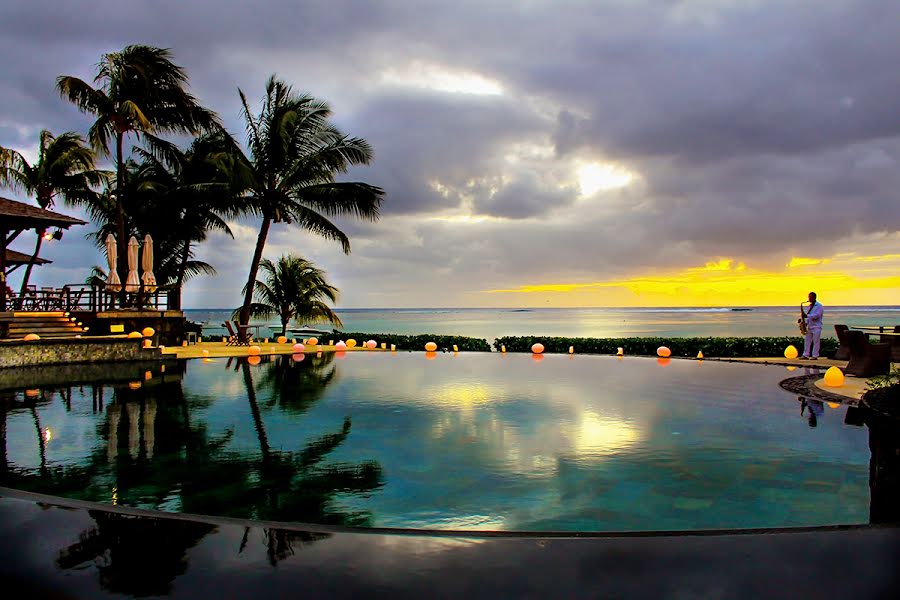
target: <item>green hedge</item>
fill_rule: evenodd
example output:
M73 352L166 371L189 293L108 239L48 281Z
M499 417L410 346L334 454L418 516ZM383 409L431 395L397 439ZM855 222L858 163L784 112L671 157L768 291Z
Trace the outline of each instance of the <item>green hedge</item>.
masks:
M615 354L618 347L622 347L626 355L655 355L659 346L666 346L672 351L672 356L695 357L700 350L707 357L781 357L787 345L794 345L801 353L803 349L803 339L798 337L724 337L690 338L637 337L627 338L586 338L519 336L499 337L494 343L494 348L499 351L503 345L510 352L530 352L531 346L538 342L544 345L545 352L558 353L566 353L571 345L577 353ZM821 338L821 356L831 356L836 351L838 344L835 338Z
M429 334L413 335L404 335L381 333L344 332L339 335L330 334L318 337L320 343L328 344L330 340L336 341L354 339L360 344L372 339L379 343L393 344L400 350L423 350L426 343L430 341L435 342L440 350L452 350L453 345L457 345L459 351L477 351L490 352L491 348L487 341L483 339L459 336L449 336Z

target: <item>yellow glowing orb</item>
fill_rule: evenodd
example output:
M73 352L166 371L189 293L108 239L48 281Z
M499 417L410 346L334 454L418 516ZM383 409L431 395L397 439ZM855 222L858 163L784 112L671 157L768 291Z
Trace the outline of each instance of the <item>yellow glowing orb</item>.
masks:
M543 344L539 343L536 343L532 345L531 349L532 353L538 355L543 353L544 352L544 348Z
M788 345L784 352L785 358L794 359L798 357L799 353L796 347L792 345Z
M668 347L664 346L662 346L657 349L657 355L662 358L667 358L671 356L671 351Z
M151 327L146 327L141 332L144 337L151 337L155 334L155 330Z
M830 387L841 387L844 382L844 374L838 367L832 366L825 372L824 379L826 385Z
M429 342L425 344L425 348L426 352L435 352L437 349L437 344L434 342Z

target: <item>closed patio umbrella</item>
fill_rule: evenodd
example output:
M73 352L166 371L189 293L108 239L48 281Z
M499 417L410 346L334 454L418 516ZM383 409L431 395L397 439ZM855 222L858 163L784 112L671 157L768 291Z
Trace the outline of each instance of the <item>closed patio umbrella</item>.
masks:
M157 287L157 282L153 270L153 241L150 235L145 235L142 251L142 264L143 274L141 278L144 284L145 290L149 293L153 293Z
M131 292L137 292L140 286L140 281L137 270L138 254L138 242L133 235L128 242L127 257L128 266L129 270L126 281L125 286L126 291Z
M108 261L109 272L106 283L106 290L110 292L117 292L122 289L121 282L116 270L117 254L117 249L115 237L111 234L108 234L105 243Z

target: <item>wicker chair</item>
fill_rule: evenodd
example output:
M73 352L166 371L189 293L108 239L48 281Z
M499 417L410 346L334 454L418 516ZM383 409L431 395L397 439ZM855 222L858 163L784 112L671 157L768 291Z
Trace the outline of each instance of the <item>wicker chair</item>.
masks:
M834 326L837 338L839 342L839 346L834 356L834 360L849 360L850 356L850 349L845 335L848 330L848 326L843 324L835 324Z
M846 374L861 377L867 377L889 373L891 358L891 349L888 343L869 343L863 331L847 330L844 335L850 350L849 362L845 370Z

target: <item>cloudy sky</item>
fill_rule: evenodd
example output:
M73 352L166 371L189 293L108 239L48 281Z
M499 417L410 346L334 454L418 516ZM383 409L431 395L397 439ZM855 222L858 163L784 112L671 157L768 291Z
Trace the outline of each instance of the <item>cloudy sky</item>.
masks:
M211 1L13 0L5 3L0 28L0 144L34 157L39 130L86 132L92 120L59 98L53 87L58 74L91 78L101 55L135 42L169 48L190 76L192 92L243 142L237 89L258 100L271 73L331 103L338 127L373 144L376 161L349 176L386 189L382 220L376 223L341 222L351 239L352 253L344 256L339 246L285 225L273 226L265 255L297 252L320 264L343 293L340 307L499 306L598 306L796 304L813 288L826 304L900 304L900 36L900 4L893 0L529 0L515 3L496 0L263 0L254 3ZM249 220L233 224L236 238L215 237L198 252L220 275L194 279L185 291L187 307L236 307L260 224ZM74 228L43 255L55 262L36 271L36 284L49 285L82 281L90 267L106 260L81 236L94 228ZM21 235L12 247L28 252L33 241Z

